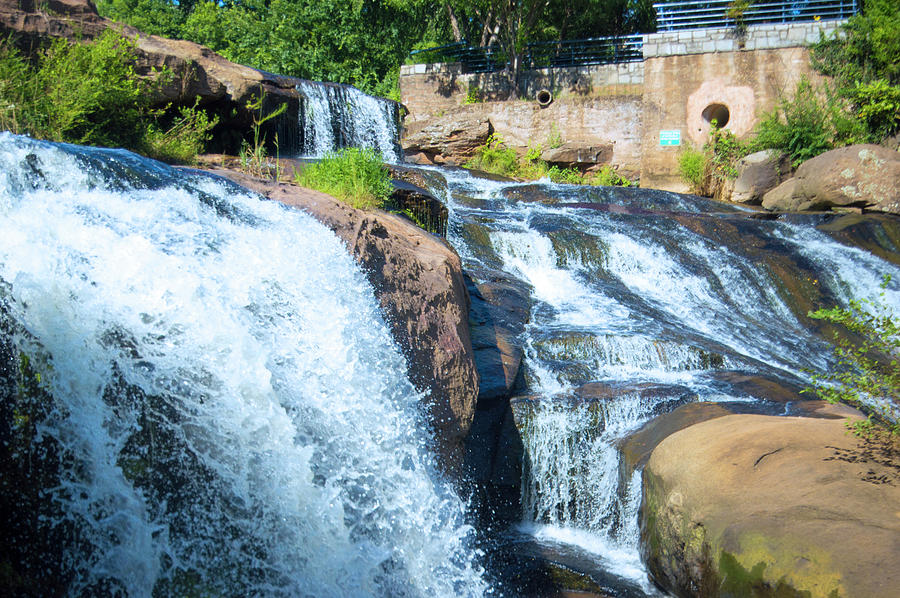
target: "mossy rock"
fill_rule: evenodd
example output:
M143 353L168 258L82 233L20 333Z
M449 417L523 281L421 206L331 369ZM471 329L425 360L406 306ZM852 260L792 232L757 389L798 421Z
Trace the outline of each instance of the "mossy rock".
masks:
M864 440L849 434L843 420L732 414L693 425L666 438L655 448L644 472L641 523L642 554L655 581L679 597L778 598L895 598L900 587L900 510L900 443L895 440Z

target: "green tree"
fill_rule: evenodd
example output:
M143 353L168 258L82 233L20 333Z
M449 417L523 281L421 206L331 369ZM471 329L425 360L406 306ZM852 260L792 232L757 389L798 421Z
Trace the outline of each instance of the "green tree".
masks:
M857 428L861 431L871 430L873 422L881 423L895 434L900 433L900 338L900 328L892 310L885 300L885 290L891 279L885 275L880 296L876 300L852 299L847 308L819 309L808 316L838 325L842 331L834 334L836 365L834 371L814 377L814 391L823 398L833 403L845 403L861 409L869 415L869 419Z

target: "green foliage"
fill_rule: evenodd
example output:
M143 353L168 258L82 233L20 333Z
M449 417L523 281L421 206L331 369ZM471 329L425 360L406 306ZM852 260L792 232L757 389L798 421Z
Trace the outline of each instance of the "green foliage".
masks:
M821 72L834 78L837 96L847 100L845 119L854 120L856 129L854 141L867 141L876 143L900 130L900 4L895 0L867 0L863 12L850 18L837 34L829 38L824 37L812 47L812 64Z
M178 108L178 114L168 128L163 129L154 123L148 124L144 139L143 151L148 157L170 163L190 164L194 162L197 155L203 152L206 145L211 139L211 130L218 122L218 117L210 118L208 114L198 106L199 98L192 107L183 106Z
M707 141L704 145L702 151L691 148L684 149L679 155L679 173L682 179L694 194L719 197L727 181L737 177L736 162L750 151L748 144L742 142L729 130L719 128L713 120Z
M473 158L463 166L465 167L517 179L533 180L547 178L556 183L585 185L630 186L633 182L621 176L610 166L606 165L593 177L585 176L575 168L560 168L556 165L550 166L541 158L542 149L540 145L530 147L521 158L514 149L507 147L501 136L493 133L484 145L478 148Z
M692 193L700 195L705 194L706 190L707 157L704 152L692 147L687 147L680 152L678 157L679 173L681 178L689 187Z
M324 192L344 201L358 209L370 210L382 207L393 190L390 174L384 165L382 157L372 149L348 148L333 152L330 152L318 162L310 164L296 178L298 184Z
M752 0L731 0L725 13L726 17L732 19L735 23L735 29L739 35L745 34L747 30L747 25L744 17L746 12L752 5Z
M589 181L589 184L603 186L617 186L626 187L633 186L635 183L627 178L622 176L609 164L605 164L601 168Z
M467 90L466 98L464 100L463 104L472 104L479 103L483 102L481 90L476 86L470 84Z
M557 124L553 122L550 127L550 132L547 139L547 144L551 149L555 149L560 147L564 144L564 140L562 135Z
M798 82L793 98L781 98L774 109L764 115L755 130L757 134L752 146L757 149L778 149L789 155L795 167L804 161L836 147L864 141L865 133L860 122L846 111L846 105L826 86L816 87L805 77Z
M895 0L866 0L863 12L850 18L838 34L828 38L822 38L812 49L813 65L825 74L836 78L842 87L849 87L858 82L867 82L877 79L883 79L890 85L900 85L900 4Z
M37 138L83 144L128 148L161 159L190 162L203 147L215 122L198 108L182 108L177 116L167 116L164 110L152 110L147 100L153 93L153 84L139 77L134 70L136 56L135 43L108 29L92 43L71 43L59 38L35 55L34 66L24 59L7 39L0 48L0 126L15 133L27 133ZM165 73L160 73L160 79L164 81ZM161 125L168 120L169 126Z
M96 4L99 13L106 18L118 21L127 22L144 33L158 35L166 37L178 37L185 18L185 12L175 3L158 0L99 0Z
M581 174L578 170L570 168L561 169L555 165L548 167L545 177L546 175L553 183L578 184L585 184Z
M890 277L885 275L880 296L876 300L862 299L852 299L847 308L820 309L809 313L809 317L839 325L846 333L834 333L834 339L837 364L835 371L814 376L813 392L832 403L845 403L867 412L869 416L868 421L856 429L863 431L870 429L874 423L882 424L896 434L900 433L900 338L900 328L892 310L885 302L884 291L890 281Z
M474 169L509 177L516 177L520 170L518 155L515 150L506 146L501 136L493 133L484 145L476 149L475 154L471 160L465 164L466 168Z
M878 79L865 83L857 82L848 93L859 120L866 126L872 141L877 141L891 135L900 130L900 85L891 85L884 79Z
M265 135L260 131L263 124L281 115L287 109L287 103L282 103L274 110L264 114L265 93L258 96L251 96L251 100L247 102L246 108L252 115L252 127L253 139L252 143L244 141L239 152L242 169L250 174L259 177L268 177L271 173L267 158L268 154L265 145ZM278 157L276 155L274 179L280 178L280 169ZM277 149L278 146L277 134L274 143Z

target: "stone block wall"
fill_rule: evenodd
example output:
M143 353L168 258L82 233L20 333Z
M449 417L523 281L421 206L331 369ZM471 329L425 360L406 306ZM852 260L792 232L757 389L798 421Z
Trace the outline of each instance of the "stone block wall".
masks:
M503 73L486 73L464 74L459 63L433 64L404 65L401 69L400 83L402 102L410 112L407 118L412 121L431 118L452 108L464 104L470 89L476 90L478 98L483 101L505 101L511 93L510 83ZM522 73L520 81L522 97L533 100L539 90L548 89L558 98L573 96L632 96L642 94L643 72L643 62L633 62L620 64L532 70Z
M408 65L401 70L400 84L403 102L410 111L408 120L439 118L443 113L461 106L485 114L498 132L516 146L542 142L557 130L566 139L601 145L614 142L612 164L629 173L639 170L642 186L681 191L686 190L677 173L678 155L686 145L703 146L713 119L739 137L748 136L763 112L773 109L780 97L792 93L798 80L805 75L815 82L820 78L810 67L808 45L818 40L821 32L831 36L844 21L823 21L749 26L744 35L737 35L733 28L707 29L644 35L642 62L560 69L543 69L524 73L521 84L526 100L488 102L463 106L469 87L477 87L486 100L503 100L509 95L509 85L500 74L463 74L459 65ZM538 89L550 89L557 99L548 107L541 110L533 99ZM678 134L680 145L661 145L660 133Z
M736 51L743 50L747 51L798 47L802 47L818 41L821 32L831 36L844 21L839 20L803 23L771 24L749 26L744 36L737 35L733 28L713 28L652 34L645 35L643 39L643 55L645 59L681 55Z

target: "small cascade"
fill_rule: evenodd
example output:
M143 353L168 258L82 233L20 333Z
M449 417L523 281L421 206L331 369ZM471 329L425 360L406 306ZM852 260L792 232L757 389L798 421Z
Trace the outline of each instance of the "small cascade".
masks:
M401 161L399 143L399 108L396 102L368 95L349 85L305 81L296 86L301 96L300 121L303 131L303 143L302 152L303 156L320 157L332 150L349 147L372 148L381 153L387 162L395 163Z
M5 567L13 562L30 595L109 596L482 596L488 591L470 545L473 530L465 523L465 505L433 464L418 395L407 378L405 361L391 338L371 289L341 241L308 215L262 199L222 180L167 167L123 151L50 144L0 133L0 323L0 457Z
M875 297L883 274L893 275L884 297L900 309L900 267L868 252L836 241L812 221L769 221L750 218L736 207L662 191L487 181L461 171L442 172L446 182L432 190L446 201L450 217L448 237L477 285L480 281L511 280L531 291L531 309L518 342L524 352L522 380L511 406L524 449L521 529L538 541L571 546L587 553L628 584L639 583L646 595L656 595L638 556L637 508L640 502L640 470L630 469L618 451L623 440L653 417L691 401L716 401L738 411L785 413L797 390L809 382L809 372L825 372L832 360L831 349L806 311L847 301L851 297Z

